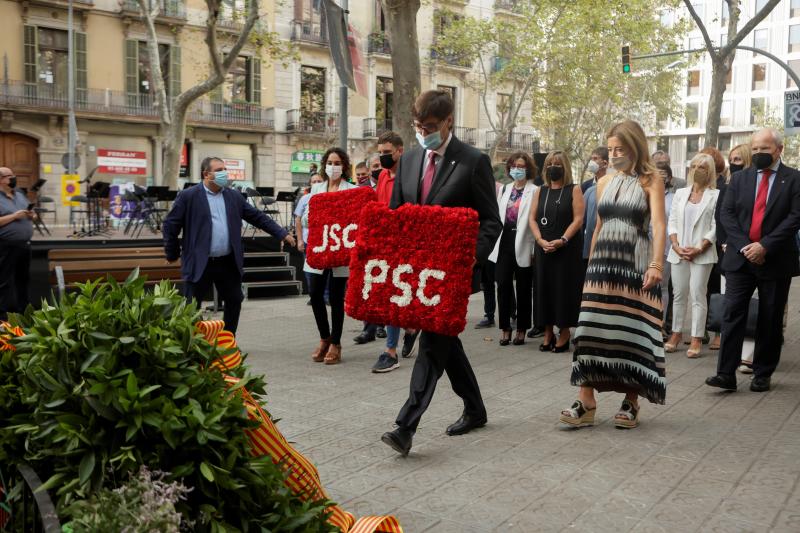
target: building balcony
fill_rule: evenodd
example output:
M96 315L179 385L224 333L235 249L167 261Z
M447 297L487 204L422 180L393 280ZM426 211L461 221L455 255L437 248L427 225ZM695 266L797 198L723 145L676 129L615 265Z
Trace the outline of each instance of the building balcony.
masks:
M386 119L366 118L363 119L362 138L373 138L378 137L387 131L392 131L393 123L391 119Z
M327 45L328 41L326 24L318 21L292 20L292 35L291 37L293 41L306 42L323 45Z
M372 54L391 55L391 49L388 38L385 32L374 32L369 34L368 39L368 53Z
M510 63L510 59L505 57L494 56L491 64L492 68L491 69L494 74L501 71Z
M186 7L183 0L160 0L160 12L156 20L171 23L185 23L187 18ZM128 15L140 16L139 4L137 0L124 0L121 4L121 14Z
M540 142L534 134L513 132L508 134L497 144L497 151L508 153L516 151L524 151L531 155L539 151ZM487 131L486 136L486 144L485 148L488 149L493 145L497 136L497 132L493 131Z
M443 65L455 68L461 70L470 70L472 67L472 62L468 59L452 53L442 53L433 48L429 50L431 59Z
M151 94L133 94L105 89L77 89L75 95L75 113L80 117L154 123L160 122L160 112L157 100ZM227 103L213 102L209 99L201 99L194 102L189 110L188 122L193 125L222 126L236 128L241 126L249 129L270 130L274 128L274 110L249 103ZM6 80L0 84L0 109L32 113L53 114L66 114L68 110L67 89L50 85L33 85L13 80Z
M23 9L27 9L28 5L34 5L67 9L69 5L69 0L20 0L20 2L23 6ZM73 0L73 10L83 11L92 9L94 6L93 0Z
M470 145L475 146L477 145L477 139L478 137L476 128L465 127L461 126L456 126L454 129L454 135L463 142Z
M521 6L518 0L495 0L494 6L496 11L505 12L515 14L519 14Z
M309 112L299 109L287 110L287 121L286 130L291 132L300 133L326 135L335 134L338 130L338 113L316 112Z

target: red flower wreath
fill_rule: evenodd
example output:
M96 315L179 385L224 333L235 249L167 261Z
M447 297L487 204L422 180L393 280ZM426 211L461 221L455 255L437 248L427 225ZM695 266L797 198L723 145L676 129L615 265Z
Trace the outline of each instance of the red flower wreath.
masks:
M362 227L356 238L356 246L352 253L345 306L347 314L353 318L370 322L424 330L451 336L457 336L465 327L468 301L471 291L472 267L474 261L479 223L477 213L471 209L434 206L404 205L394 211L380 203L374 201L361 210Z
M351 251L355 244L361 210L366 204L377 199L375 191L370 187L359 187L354 189L329 193L318 193L310 198L308 213L308 224L309 232L306 250L308 264L315 269L325 269L349 265Z

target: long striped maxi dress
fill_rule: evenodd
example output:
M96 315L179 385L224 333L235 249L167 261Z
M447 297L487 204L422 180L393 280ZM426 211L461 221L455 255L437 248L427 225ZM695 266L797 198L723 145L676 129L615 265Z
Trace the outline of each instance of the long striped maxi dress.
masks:
M598 211L602 224L588 267L584 285L572 367L571 384L578 386L591 386L599 391L634 392L653 403L664 404L666 391L665 362L661 332L662 322L661 289L657 286L646 291L642 290L643 277L652 255L652 243L649 235L650 211L646 195L637 177L617 172L606 186L598 203Z

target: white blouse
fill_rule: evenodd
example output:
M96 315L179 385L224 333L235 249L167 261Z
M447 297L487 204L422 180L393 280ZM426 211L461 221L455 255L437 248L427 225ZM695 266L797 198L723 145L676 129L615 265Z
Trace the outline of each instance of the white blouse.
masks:
M691 202L687 202L684 213L683 235L679 236L679 245L682 247L693 247L695 243L692 243L692 235L694 226L702 212L702 208L701 203L695 204Z

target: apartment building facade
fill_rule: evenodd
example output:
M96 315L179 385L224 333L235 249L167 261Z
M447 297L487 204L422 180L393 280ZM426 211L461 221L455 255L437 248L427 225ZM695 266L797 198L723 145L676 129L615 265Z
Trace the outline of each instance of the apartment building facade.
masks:
M199 100L191 109L182 159L181 181L198 181L200 160L209 155L224 157L243 185L289 190L307 181L309 167L325 149L338 143L339 80L331 59L320 0L263 1L260 22L297 46L298 57L286 62L265 57L250 44L243 49L222 87ZM160 185L162 181L161 140L145 30L135 0L74 0L75 108L79 136L80 176L94 172L93 180ZM0 18L12 22L0 36L4 77L0 86L0 159L15 170L23 187L41 177L48 180L43 193L59 198L63 156L67 149L67 2L63 0L0 0ZM485 149L492 136L480 94L468 83L474 67L454 58L438 57L429 49L451 16L514 16L512 0L435 0L424 3L418 15L419 41L423 89L438 87L452 92L456 103L456 134L470 144ZM367 89L364 94L348 92L348 149L355 163L373 152L377 135L392 127L393 82L390 50L379 0L350 0L350 24L361 39ZM204 79L208 72L208 53L204 42L206 7L200 0L163 0L157 26L160 65L170 96ZM220 14L219 35L232 37L241 29L244 0L229 0ZM523 109L521 125L501 148L533 150L536 131L523 121L531 114ZM508 94L488 94L489 108L503 106ZM119 154L129 162L115 166L107 163Z
M725 154L735 145L748 142L753 131L763 125L766 116L782 120L785 91L797 89L794 83L783 68L765 56L748 51L739 50L736 54L731 73L728 79L721 112L719 148ZM704 145L705 124L711 85L711 64L707 54L703 54L695 61L686 67L686 83L682 92L683 116L676 120L662 121L658 132L653 132L650 148L666 150L671 156L673 170L677 176L684 177L690 160ZM788 64L793 71L800 74L800 0L782 0L765 20L761 22L742 44L766 50ZM705 23L711 39L718 44L726 40L728 18L727 5L724 0L696 0L691 3ZM767 0L743 0L740 28L765 4ZM701 32L695 28L687 36L684 43L685 49L695 49L704 47ZM668 17L689 16L684 7Z

